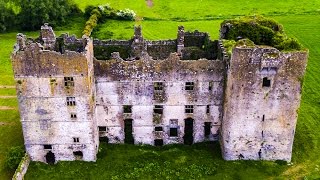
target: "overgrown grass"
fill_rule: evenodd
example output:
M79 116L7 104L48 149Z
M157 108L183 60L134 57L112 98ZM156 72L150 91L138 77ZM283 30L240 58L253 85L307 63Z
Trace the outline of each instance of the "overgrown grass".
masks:
M124 145L111 145L101 144L100 148L102 149L98 155L98 161L95 163L79 162L61 162L52 166L42 163L32 162L31 167L25 179L198 179L202 178L209 179L215 178L220 179L248 179L248 173L255 176L250 179L264 179L276 175L280 175L283 170L288 167L285 165L278 165L277 163L262 161L242 161L228 162L223 160L220 155L220 147L218 143L202 143L191 146L179 145L170 145L162 147Z
M0 179L2 180L11 179L12 176L14 172L4 167L5 157L10 147L23 145L23 141L22 134L21 124L18 119L20 119L18 110L3 110L5 111L0 111Z

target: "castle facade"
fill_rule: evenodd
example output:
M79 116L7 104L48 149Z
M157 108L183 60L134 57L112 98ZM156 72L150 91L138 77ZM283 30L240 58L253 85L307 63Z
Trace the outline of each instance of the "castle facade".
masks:
M191 144L204 141L220 141L223 158L227 160L245 159L282 160L290 161L297 117L301 94L301 83L307 63L307 52L281 52L271 46L235 47L230 58L227 54L221 42L217 40L212 41L207 33L199 32L185 32L183 27L178 28L177 39L171 40L149 41L143 38L140 27L135 27L134 37L129 40L95 40L85 37L78 39L67 34L56 37L51 27L46 24L41 27L40 37L36 39L28 39L22 34L18 34L12 60L26 151L33 161L52 163L62 160L74 160L95 161L100 140L113 143L149 144L158 146L176 143Z

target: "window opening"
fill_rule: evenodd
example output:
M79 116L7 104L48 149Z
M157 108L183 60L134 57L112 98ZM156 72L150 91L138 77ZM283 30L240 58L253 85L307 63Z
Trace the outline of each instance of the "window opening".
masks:
M161 105L155 105L154 108L154 113L159 114L163 114L163 106Z
M72 77L64 77L64 83L65 87L75 86L74 85L74 78Z
M52 145L45 144L47 145L43 145L44 149L47 150L52 150Z
M185 90L194 90L194 82L186 82L185 85Z
M156 128L155 126L155 131L163 131L163 127L159 126L157 126Z
M67 103L67 106L75 106L76 105L75 98L76 97L67 97L66 99Z
M154 90L161 91L163 90L163 82L154 82Z
M98 128L100 133L101 132L106 132L107 128L106 130L106 126L100 126Z
M71 119L76 119L77 117L78 116L74 113L71 113Z
M123 113L132 113L132 106L130 105L124 105L123 108Z
M213 86L213 82L211 80L209 83L209 91L211 91Z
M271 83L271 80L270 80L266 77L263 78L263 82L262 86L265 87L270 87Z
M176 128L170 128L170 137L177 137L178 135L178 129Z
M206 113L209 114L210 112L210 105L207 105L206 108Z
M74 138L73 139L74 142L79 142L79 138L76 137Z
M186 105L185 108L185 113L193 113L193 107L194 109L193 105Z

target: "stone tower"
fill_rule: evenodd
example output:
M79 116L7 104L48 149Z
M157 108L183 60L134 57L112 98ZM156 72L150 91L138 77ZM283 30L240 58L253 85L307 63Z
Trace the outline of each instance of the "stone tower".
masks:
M59 160L72 160L81 159L87 161L95 161L98 144L98 135L95 117L95 89L93 67L93 48L92 41L88 39L73 40L75 42L83 42L73 44L72 47L77 47L78 52L72 51L68 51L68 47L71 47L72 38L66 39L64 38L58 42L51 27L47 25L42 26L39 40L35 41L26 39L24 35L18 34L14 53L12 55L12 61L16 85L25 144L26 150L33 161L40 161L50 163L54 163ZM65 51L61 54L58 49L63 49L59 46L64 46Z
M300 103L301 91L303 76L305 71L308 53L306 51L292 52L283 52L271 47L235 47L233 51L230 63L230 68L227 73L227 82L225 91L224 114L222 125L222 137L221 141L223 158L227 160L247 159L258 160L281 160L290 161L297 117L297 113Z

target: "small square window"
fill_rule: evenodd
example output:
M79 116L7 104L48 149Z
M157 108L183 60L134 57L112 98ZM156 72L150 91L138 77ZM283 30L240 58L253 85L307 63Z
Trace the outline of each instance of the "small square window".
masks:
M265 87L270 87L271 85L271 80L270 80L266 77L263 78L263 82L262 86Z
M159 126L157 126L156 128L155 126L155 131L163 131L163 127Z
M132 113L132 106L130 105L124 105L123 108L123 113Z
M98 128L100 133L101 132L106 132L107 128L106 130L106 126L100 126Z
M75 98L76 97L67 97L66 99L67 103L67 106L75 106L76 105Z
M72 77L64 77L64 83L65 87L69 87L74 86L74 78Z
M159 114L163 114L163 106L161 105L155 105L154 108L154 113Z
M73 142L79 142L79 138L75 137L74 139L73 137Z
M71 113L71 119L76 119L77 117L78 116L74 113Z
M185 113L193 113L193 105L186 105L185 108Z
M154 82L154 90L161 91L163 90L163 82Z
M206 108L206 113L209 114L210 112L210 105L207 105Z
M178 135L178 129L176 128L170 128L170 137L177 137Z
M194 90L194 82L186 82L185 85L185 90Z
M43 149L48 150L52 150L52 145L47 144L42 146L45 148Z

